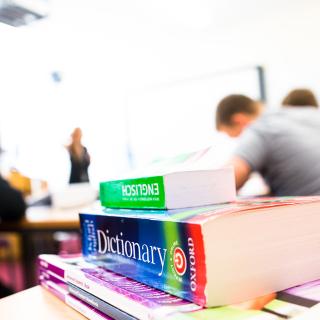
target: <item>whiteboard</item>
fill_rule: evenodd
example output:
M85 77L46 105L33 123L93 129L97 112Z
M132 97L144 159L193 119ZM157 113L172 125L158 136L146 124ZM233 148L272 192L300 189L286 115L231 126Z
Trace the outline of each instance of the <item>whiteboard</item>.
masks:
M204 75L168 83L161 84L142 90L134 92L128 96L127 103L128 152L131 157L132 166L138 166L151 161L159 157L164 157L202 148L214 144L221 145L221 139L215 129L215 114L216 106L223 97L230 94L245 94L254 99L260 99L260 90L258 72L257 68L252 67L238 70ZM221 152L229 153L228 143L224 138L223 143L225 147Z

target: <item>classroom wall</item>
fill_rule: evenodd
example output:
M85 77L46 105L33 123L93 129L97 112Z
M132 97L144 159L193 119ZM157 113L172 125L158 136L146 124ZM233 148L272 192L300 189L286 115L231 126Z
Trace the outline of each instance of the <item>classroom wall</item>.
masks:
M108 178L128 169L126 142L128 138L126 129L125 106L128 93L152 85L187 78L221 70L256 65L264 65L267 77L267 92L270 106L277 107L283 96L293 87L304 86L311 88L319 95L320 67L319 62L320 44L318 39L320 3L315 0L212 1L206 0L193 1L171 0L155 1L57 0L53 0L51 17L25 28L15 29L1 25L0 82L2 90L0 108L0 131L2 143L17 166L30 175L47 178L58 185L66 182L69 168L67 156L63 146L68 142L68 137L73 127L80 125L84 131L84 141L88 147L94 160L90 173L95 182ZM60 71L62 79L61 83L52 82L51 71Z

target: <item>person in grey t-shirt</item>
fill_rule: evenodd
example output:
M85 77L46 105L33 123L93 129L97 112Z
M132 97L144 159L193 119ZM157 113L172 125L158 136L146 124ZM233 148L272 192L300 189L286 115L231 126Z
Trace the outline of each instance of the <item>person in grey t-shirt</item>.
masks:
M242 95L230 95L223 99L218 106L216 116L217 129L224 132L233 137L239 137L239 144L231 161L235 169L237 190L245 183L251 172L256 171L261 173L270 188L273 195L280 196L313 195L320 194L320 112L314 108L284 108L274 111L264 111L260 103Z

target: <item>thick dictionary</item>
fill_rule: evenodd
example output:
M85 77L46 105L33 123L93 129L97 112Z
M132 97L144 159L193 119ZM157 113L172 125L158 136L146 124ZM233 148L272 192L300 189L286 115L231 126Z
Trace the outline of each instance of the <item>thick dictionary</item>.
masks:
M204 306L216 306L237 303L320 278L320 235L318 228L320 221L320 196L319 197L263 198L239 200L232 203L187 209L164 211L157 210L145 212L141 210L107 209L96 212L80 214L83 244L83 255L90 261L143 283Z
M131 208L154 209L173 209L200 206L226 202L235 200L236 191L235 190L235 180L233 168L227 166L226 168L207 170L190 170L174 172L170 172L166 174L119 180L109 181L100 183L100 201L103 206L113 208Z

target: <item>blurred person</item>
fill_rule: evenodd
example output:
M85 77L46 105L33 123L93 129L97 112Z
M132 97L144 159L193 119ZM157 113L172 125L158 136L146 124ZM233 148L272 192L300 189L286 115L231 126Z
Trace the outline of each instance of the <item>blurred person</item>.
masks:
M67 146L70 156L71 166L71 170L70 174L69 183L76 183L89 182L88 168L90 164L90 157L86 147L83 146L81 142L82 136L82 132L80 128L75 128L71 136L71 143Z
M26 204L22 193L13 187L0 175L0 221L12 221L21 219L24 216L26 208ZM3 150L0 146L0 157L3 152Z
M251 172L259 172L264 178L274 196L286 196L313 195L320 194L320 112L313 108L282 108L275 111L266 111L261 103L243 95L229 95L219 102L216 113L216 126L218 130L226 133L232 137L239 137L237 147L230 162L235 167L236 183L237 189L241 188L248 178Z
M10 222L19 220L25 215L26 205L25 201L21 192L10 186L10 184L4 179L0 176L0 222L10 221ZM7 287L0 282L0 298L7 296L14 293L11 289ZM1 157L2 150L0 146L0 155ZM0 238L0 241L6 241L4 240Z
M0 176L0 221L11 221L18 220L24 216L26 208L26 204L22 195L22 193L10 186L9 183Z
M26 204L22 195L19 191L11 187L7 181L0 176L0 222L10 221L10 222L19 220L24 216L26 208ZM14 293L11 289L4 285L0 281L0 298L7 296ZM0 238L0 242L5 241L6 244L6 240Z
M286 106L305 107L313 107L317 108L319 107L318 102L314 94L311 90L307 89L297 89L290 91L287 96L283 99L282 104L283 106L288 107Z

